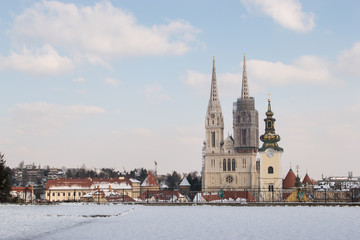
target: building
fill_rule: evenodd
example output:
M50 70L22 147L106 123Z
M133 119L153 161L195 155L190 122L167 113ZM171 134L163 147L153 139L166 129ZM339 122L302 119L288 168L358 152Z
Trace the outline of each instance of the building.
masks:
M263 143L262 147L258 150L261 157L261 171L260 177L261 197L260 201L282 201L282 175L281 162L283 149L277 145L280 140L280 136L275 133L275 123L276 119L272 117L274 114L271 109L271 101L272 100L268 99L268 109L266 113L265 124L265 133L261 135L260 139Z
M257 155L259 144L258 117L258 113L255 107L255 101L253 97L250 97L246 68L245 55L244 59L241 96L233 105L233 136L228 136L224 141L224 123L220 99L217 87L217 82L215 66L215 57L213 60L213 66L212 75L210 96L205 119L205 123L206 141L204 142L202 172L202 190L206 192L216 192L220 190L231 191L249 191L257 198L259 190L260 165L257 161Z
M81 201L82 197L94 190L97 190L97 192L104 192L104 196L106 196L105 193L110 192L114 190L123 196L128 196L132 198L137 198L140 194L140 182L134 179L130 179L119 177L120 178L100 179L85 178L83 179L52 179L47 181L46 186L46 195L45 200L49 202L77 201Z

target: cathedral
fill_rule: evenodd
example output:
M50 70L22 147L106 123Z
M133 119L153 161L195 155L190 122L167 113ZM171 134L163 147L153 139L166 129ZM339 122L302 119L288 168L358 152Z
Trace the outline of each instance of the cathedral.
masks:
M281 188L281 157L282 149L275 143L281 139L275 132L273 114L271 111L270 98L268 104L267 120L265 118L265 134L260 137L264 144L259 150L259 129L258 112L255 108L255 99L250 97L246 66L246 60L244 56L241 96L233 105L233 136L228 135L224 141L224 122L217 85L215 65L215 57L213 63L210 96L205 119L205 126L206 138L203 149L202 178L202 189L204 192L231 191L248 191L258 200L274 197L273 191ZM276 193L275 196L280 196L282 193ZM269 151L273 155L270 157ZM273 192L269 196L269 192Z

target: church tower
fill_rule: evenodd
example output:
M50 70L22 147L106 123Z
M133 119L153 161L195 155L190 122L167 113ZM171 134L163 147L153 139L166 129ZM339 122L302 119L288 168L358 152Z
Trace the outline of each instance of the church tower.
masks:
M233 105L233 118L234 140L234 146L238 153L245 152L257 152L259 145L258 115L258 113L255 107L255 101L253 97L250 97L246 67L246 60L244 54L243 72L242 81L241 98L238 98L236 102Z
M205 152L208 154L219 154L222 145L224 141L223 130L224 132L224 124L221 106L218 94L216 74L215 65L215 57L213 57L213 62L212 77L211 86L210 97L207 109L205 122L206 136L206 148Z
M282 197L282 175L281 162L283 149L277 145L280 140L280 136L275 133L275 123L276 119L272 117L274 114L271 109L271 101L272 100L268 99L268 109L266 113L265 126L265 134L261 135L260 139L263 143L263 144L259 151L261 158L260 177L261 193L262 201L280 201Z
M210 95L208 106L205 118L205 125L206 139L203 150L202 185L202 189L206 192L231 191L250 192L257 200L259 195L260 180L260 166L257 160L258 140L257 142L258 132L258 114L254 107L254 99L249 96L248 85L246 71L246 64L244 61L244 75L242 81L242 87L241 96L235 104L234 115L234 136L241 140L236 142L230 133L224 140L223 130L224 132L224 124L221 106L218 94L215 66L215 60L214 58Z

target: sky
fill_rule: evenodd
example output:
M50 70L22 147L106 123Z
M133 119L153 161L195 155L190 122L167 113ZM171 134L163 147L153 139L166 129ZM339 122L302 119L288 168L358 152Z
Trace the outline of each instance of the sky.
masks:
M324 176L347 176L350 170L356 176L360 175L358 148L360 109L360 27L360 1L319 0L315 1L284 0L174 1L161 0L117 1L86 0L70 1L20 1L2 1L0 12L0 151L5 154L8 166L15 167L22 161L28 164L56 167L77 167L100 168L107 167L122 171L142 167L153 169L156 160L159 173L201 171L202 144L205 137L205 115L209 99L213 56L215 56L218 87L225 123L225 137L232 134L232 104L240 96L243 59L245 52L250 92L260 116L259 123L260 135L264 133L264 121L268 95L271 94L272 108L276 119L275 130L281 137L279 144L284 149L282 164L284 177L290 167L299 166L300 177L307 173L314 179Z

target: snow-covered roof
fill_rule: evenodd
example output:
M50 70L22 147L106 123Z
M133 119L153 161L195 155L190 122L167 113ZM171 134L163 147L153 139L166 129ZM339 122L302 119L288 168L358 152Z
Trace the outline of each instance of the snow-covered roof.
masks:
M186 177L184 177L179 185L180 186L191 186Z

